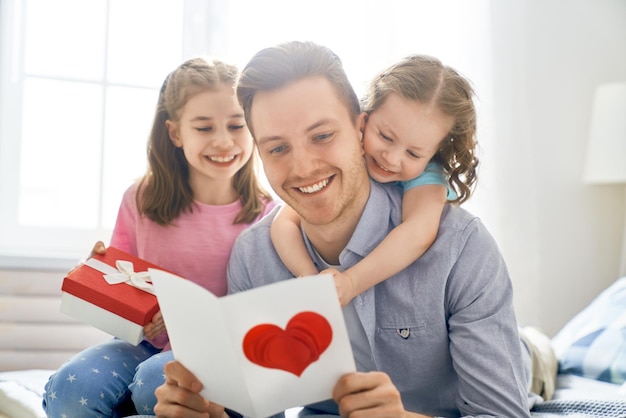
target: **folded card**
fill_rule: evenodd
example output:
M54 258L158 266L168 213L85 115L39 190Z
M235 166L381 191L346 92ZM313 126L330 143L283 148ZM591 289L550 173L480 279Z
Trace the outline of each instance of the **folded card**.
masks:
M172 274L150 269L149 273L153 281L172 347L174 357L195 374L204 386L202 394L210 400L250 417L266 417L290 408L330 399L334 387L341 375L356 371L348 334L332 276L321 275L283 281L219 298L200 286Z

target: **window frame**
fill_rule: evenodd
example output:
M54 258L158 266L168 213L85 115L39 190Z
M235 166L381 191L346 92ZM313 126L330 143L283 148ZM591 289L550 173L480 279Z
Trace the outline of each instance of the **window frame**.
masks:
M366 3L350 0L337 7L337 3L331 0L300 4L297 8L288 0L273 0L272 7L248 0L234 0L227 2L216 0L178 0L184 2L183 59L198 55L216 56L234 63L242 67L255 52L268 45L295 39L308 39L328 46L338 53L357 93L361 95L365 81L384 65L408 53L432 54L463 73L475 84L485 103L491 103L487 98L491 95L490 49L489 20L490 1L482 0L471 4L458 0L448 0L442 3L393 1L397 7L377 8L375 3ZM3 171L4 161L11 161L18 154L15 150L20 142L7 140L6 119L15 120L16 109L20 107L19 96L12 93L6 83L8 71L21 60L13 59L12 54L19 54L19 47L12 52L11 33L16 31L15 6L29 0L0 0L0 116L0 171L0 237L7 232L1 226L5 211L2 207L5 185L12 175ZM94 239L89 239L79 254L67 255L31 252L27 254L11 253L0 247L0 267L23 268L53 266L61 262L65 266L72 266L90 250ZM373 30L360 30L369 26L368 19L387 25ZM431 16L419 25L414 25L414 16ZM277 12L296 13L299 18L286 19ZM483 148L490 140L488 135L479 134ZM342 37L337 37L329 28L341 29ZM475 206L480 202L475 196L468 204ZM454 15L448 13L452 6L460 12ZM491 114L493 110L486 105L485 113ZM442 19L449 23L444 26L438 24ZM484 122L489 119L483 114L479 117ZM397 14L401 6L407 13ZM18 98L9 100L7 92Z
M42 269L65 270L74 266L80 258L87 256L92 244L98 240L108 241L112 229L101 226L83 230L67 228L26 227L18 225L20 154L20 141L13 139L21 137L22 111L22 100L26 76L24 65L24 46L26 38L25 17L27 0L0 0L0 196L0 269ZM216 0L181 0L183 28L180 62L189 57L201 55L208 56L218 48L218 39L210 33L217 25L217 17L226 11L227 6ZM106 78L98 83L105 92L109 84ZM59 78L54 79L81 82L76 78ZM102 213L102 200L103 192L101 188L99 209ZM99 178L93 181L101 181L104 169L102 164ZM110 27L107 21L105 35L108 39ZM100 144L104 143L104 133L100 132ZM98 218L102 226L103 214L99 213ZM105 0L109 9L111 0ZM82 243L79 250L77 243Z

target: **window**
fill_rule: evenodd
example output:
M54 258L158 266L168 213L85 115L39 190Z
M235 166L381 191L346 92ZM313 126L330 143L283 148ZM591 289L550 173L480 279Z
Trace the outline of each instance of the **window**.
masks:
M489 94L488 1L364 0L297 2L286 0L88 0L0 0L0 266L10 257L38 257L74 260L85 256L96 240L108 241L123 192L145 169L145 149L158 91L166 74L191 55L212 55L243 66L252 54L264 47L287 40L312 40L326 45L339 54L358 94L362 93L366 82L378 69L409 53L429 53L458 69L474 82L483 97Z
M165 76L187 56L205 54L209 47L208 40L203 34L207 25L206 13L210 2L176 0L63 0L52 2L45 0L1 2L1 60L0 189L0 256L15 256L77 258L85 255L97 239L108 241L123 191L146 170L145 150L160 86Z

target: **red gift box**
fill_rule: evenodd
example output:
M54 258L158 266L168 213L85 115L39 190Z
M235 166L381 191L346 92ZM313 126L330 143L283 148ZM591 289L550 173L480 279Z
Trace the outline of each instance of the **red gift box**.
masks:
M143 327L151 321L153 317L159 310L158 302L156 296L128 283L133 270L135 277L149 281L146 277L148 268L164 270L158 266L113 247L108 247L104 255L97 254L85 262L93 265L81 264L69 272L63 280L62 293L61 311L65 313L115 336L136 345L143 339ZM114 273L120 283L111 284L105 279L105 275ZM131 262L131 274L120 274L125 262Z

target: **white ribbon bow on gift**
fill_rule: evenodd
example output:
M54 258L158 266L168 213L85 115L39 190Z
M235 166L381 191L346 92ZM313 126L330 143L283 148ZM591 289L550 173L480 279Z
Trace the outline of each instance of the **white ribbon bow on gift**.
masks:
M90 257L85 263L91 267L103 273L103 276L106 282L111 285L125 283L151 294L155 294L154 288L150 280L150 276L147 271L141 272L135 272L134 267L132 262L123 260L116 260L116 269L100 261Z

